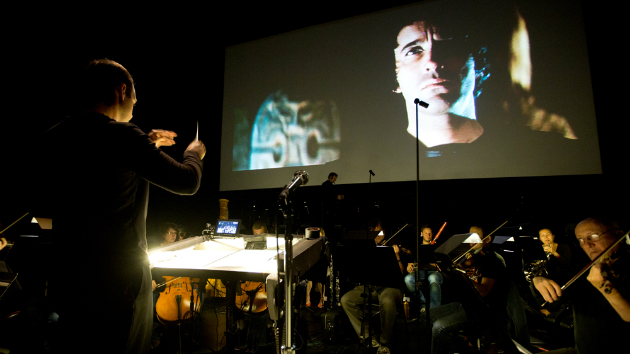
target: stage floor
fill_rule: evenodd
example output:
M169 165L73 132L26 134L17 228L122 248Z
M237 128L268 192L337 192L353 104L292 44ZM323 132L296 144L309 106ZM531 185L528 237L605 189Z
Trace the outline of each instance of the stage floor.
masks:
M334 341L325 340L325 335L323 318L324 310L313 306L308 308L303 306L298 313L300 317L298 327L299 336L295 341L297 353L313 354L322 353L376 353L376 347L371 350L359 344L359 340L340 308L342 321L336 333L337 337ZM206 302L202 310L200 323L195 330L182 325L182 352L198 354L215 353L227 353L225 334L225 298L214 298ZM267 313L249 316L237 312L235 320L238 329L235 335L235 353L245 353L276 354L276 345L273 334L272 322ZM401 313L397 319L394 331L394 344L391 349L393 353L428 352L428 345L425 351L420 349L421 343L427 344L428 333L419 333L419 326L417 321L408 323L406 327ZM179 352L179 336L178 329L174 328L165 328L158 346L154 349L153 354L173 354ZM318 301L314 296L312 300Z

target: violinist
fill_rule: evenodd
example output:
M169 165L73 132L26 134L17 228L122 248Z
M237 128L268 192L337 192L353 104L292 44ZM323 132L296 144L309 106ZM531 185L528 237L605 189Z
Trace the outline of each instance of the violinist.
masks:
M370 221L368 225L368 230L370 231L379 232L375 239L374 240L377 245L381 244L385 237L384 232L382 225L381 220L377 218Z
M471 244L474 262L470 267L472 268L469 276L473 285L482 297L484 303L496 318L503 322L499 324L506 327L512 338L516 339L519 343L528 341L528 335L526 330L522 332L520 322L525 318L517 319L508 312L508 293L513 285L507 274L505 264L501 257L490 248L490 242ZM464 308L460 302L451 302L451 303L431 309L430 314L432 325L432 354L448 353L452 345L456 345L463 340L456 334L460 330L473 327ZM421 315L420 320L425 322L425 317ZM527 338L520 338L525 335ZM486 241L490 240L489 236Z
M428 264L421 267L424 269L428 269L428 278L430 285L430 307L433 308L441 305L441 285L443 282L443 276L435 265ZM413 263L409 263L407 266L408 275L406 275L404 280L407 288L413 295L416 295L416 270ZM429 225L424 225L421 227L422 245L430 245L433 240L433 232ZM421 311L425 309L426 300L423 293L419 292ZM418 273L418 279L424 280L425 273L422 269Z
M572 286L564 292L556 281L545 277L537 277L533 278L533 284L548 303L558 300L561 296L568 296L573 305L574 321L575 348L567 348L555 353L607 353L616 352L625 345L630 328L630 281L627 276L630 266L630 260L628 248L623 242L610 251L609 257L595 264L587 271L588 275L578 278ZM600 218L590 218L582 221L576 226L575 235L586 255L592 260L596 258L607 248L615 243L623 234L617 223L611 220ZM605 273L618 275L618 277L604 278Z

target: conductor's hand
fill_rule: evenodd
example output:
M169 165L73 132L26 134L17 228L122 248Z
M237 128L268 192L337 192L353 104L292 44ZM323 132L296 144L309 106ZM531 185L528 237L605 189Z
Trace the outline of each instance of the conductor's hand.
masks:
M547 302L551 303L556 300L562 295L561 287L554 281L550 279L543 277L535 277L533 280L533 284L539 292Z
M187 151L193 151L197 152L201 160L205 157L206 152L206 148L203 142L199 140L193 140L189 145L186 150Z
M171 146L175 144L174 138L178 135L172 131L157 129L153 129L148 135L153 143L155 143L156 147L165 146Z

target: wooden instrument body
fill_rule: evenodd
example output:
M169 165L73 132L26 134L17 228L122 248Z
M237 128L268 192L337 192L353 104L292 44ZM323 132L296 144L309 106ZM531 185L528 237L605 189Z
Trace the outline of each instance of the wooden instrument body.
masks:
M263 314L267 309L267 300L266 287L265 283L257 282L247 281L240 284L240 288L237 292L235 304L238 309L246 313L250 313L250 305L251 299L250 295L254 294L253 302L251 305L251 314Z
M199 278L182 277L168 283L164 291L160 295L156 304L156 312L159 321L165 324L175 324L192 317L191 310L191 295L193 302L193 312L199 312L200 301L198 299L199 294L197 289L192 283L199 283ZM167 282L177 277L164 276Z

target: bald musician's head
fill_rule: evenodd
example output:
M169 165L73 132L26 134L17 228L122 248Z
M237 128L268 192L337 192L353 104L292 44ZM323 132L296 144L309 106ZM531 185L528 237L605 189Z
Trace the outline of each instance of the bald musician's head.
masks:
M618 224L612 220L601 218L589 218L582 221L576 226L575 233L580 245L592 261L594 259L617 240L623 233ZM613 252L617 250L617 246L613 251Z

